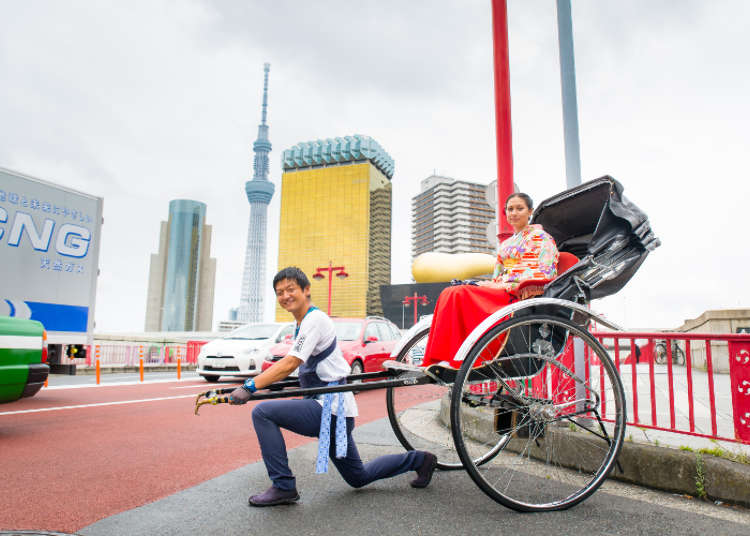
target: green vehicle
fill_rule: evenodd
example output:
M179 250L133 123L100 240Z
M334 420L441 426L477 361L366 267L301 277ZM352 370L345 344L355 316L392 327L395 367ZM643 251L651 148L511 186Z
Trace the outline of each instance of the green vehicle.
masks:
M49 375L49 367L46 363L47 359L46 333L42 324L38 321L4 316L0 316L0 403L16 401L20 398L34 396L41 388Z

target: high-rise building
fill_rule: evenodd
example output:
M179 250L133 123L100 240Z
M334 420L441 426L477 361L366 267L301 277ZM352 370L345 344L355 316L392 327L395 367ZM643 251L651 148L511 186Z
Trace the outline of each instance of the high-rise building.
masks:
M201 202L183 199L170 201L168 222L161 221L159 252L151 255L145 326L145 331L211 331L212 323L216 266L216 260L210 257L211 226L206 224L206 205Z
M338 272L322 271L323 279L311 279L313 300L323 309L327 308L329 282L332 290L331 314L335 316L363 317L372 314L383 314L378 287L390 283L390 257L393 160L375 140L367 136L356 135L301 143L283 152L283 164L278 265L280 269L291 265L300 267L310 278L319 268L342 267ZM279 320L289 320L289 314L277 305L275 317ZM345 279L329 278L342 272L348 275Z
M487 239L487 227L495 219L495 209L488 204L486 194L488 186L436 175L432 175L421 181L421 192L412 199L412 257L431 251L451 253L477 252L494 254L495 248Z
M258 127L258 136L253 145L254 157L253 169L254 173L252 180L246 181L245 188L250 210L243 277L237 319L242 322L257 322L262 321L264 305L264 291L268 283L265 279L266 261L267 209L274 192L274 185L268 180L269 168L269 157L272 147L268 138L267 111L268 77L270 64L264 63L264 81L262 103L262 116L261 123Z

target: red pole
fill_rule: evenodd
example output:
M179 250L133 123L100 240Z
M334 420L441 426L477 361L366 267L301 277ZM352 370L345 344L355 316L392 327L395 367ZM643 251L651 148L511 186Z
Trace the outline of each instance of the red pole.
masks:
M327 314L330 318L331 312L331 307L332 285L332 278L333 272L332 261L329 261L328 274L329 285L328 286L328 303Z
M414 294L414 300L413 304L414 308L414 325L416 325L417 321L417 313L418 299L418 295L416 291Z
M713 373L711 345L710 339L705 339L707 374L708 378L709 396L711 420L712 434L715 438L717 434L716 409Z
M498 239L500 243L513 234L512 228L505 218L503 209L505 200L514 191L513 180L512 142L509 67L507 18L507 7L506 0L492 0L493 45L494 67L495 102L496 134L498 186Z

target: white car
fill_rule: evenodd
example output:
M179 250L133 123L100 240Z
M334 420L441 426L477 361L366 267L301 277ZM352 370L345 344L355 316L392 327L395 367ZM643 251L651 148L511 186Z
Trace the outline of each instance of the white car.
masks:
M220 376L233 376L248 377L260 374L263 361L271 346L294 334L294 323L259 323L245 325L230 332L224 337L212 341L202 346L198 358L198 374L211 383L219 380Z

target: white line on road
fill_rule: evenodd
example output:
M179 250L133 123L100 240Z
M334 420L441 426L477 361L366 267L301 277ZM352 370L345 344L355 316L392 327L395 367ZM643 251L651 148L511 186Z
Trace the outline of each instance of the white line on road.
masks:
M195 394L187 394L189 395L184 395L135 400L118 401L112 402L97 403L78 405L54 407L12 411L4 412L0 412L0 416L33 413L74 409L115 405L151 402L176 399L189 398L193 398Z
M214 387L230 385L240 385L235 383L216 383L214 384L202 384L183 386L171 387L171 389L177 389L196 388L200 388L204 389L209 390L213 389Z

